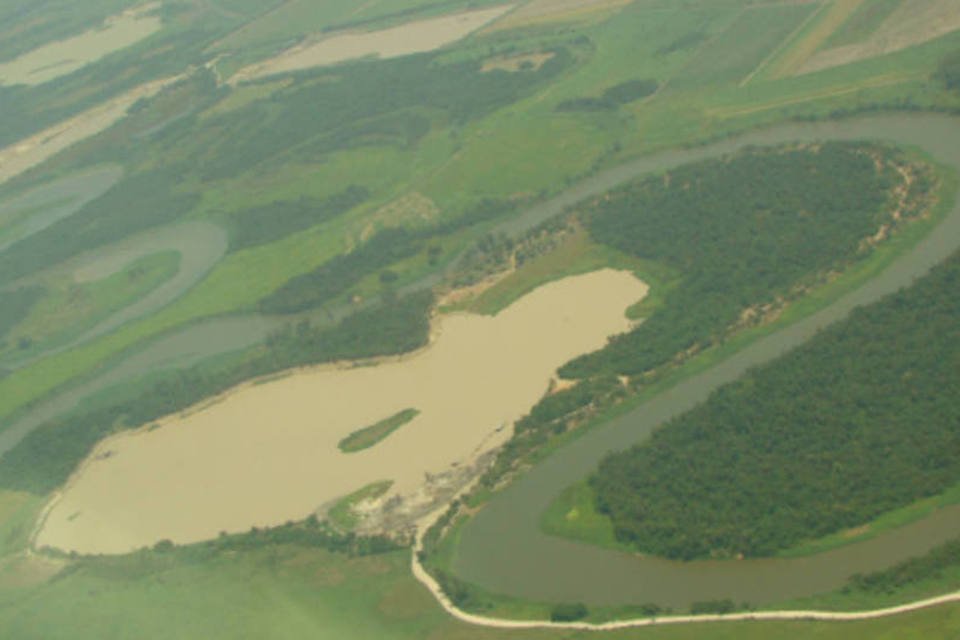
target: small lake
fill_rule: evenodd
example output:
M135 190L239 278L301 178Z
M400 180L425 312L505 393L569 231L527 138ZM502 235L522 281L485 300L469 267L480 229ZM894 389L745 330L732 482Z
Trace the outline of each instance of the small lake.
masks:
M624 311L645 296L648 288L630 273L607 269L554 282L531 292L494 317L460 313L440 318L431 345L419 352L372 366L337 366L301 370L277 380L243 386L210 405L165 419L147 429L125 433L102 442L56 501L39 534L37 544L88 553L121 553L167 539L182 543L217 537L220 531L237 532L303 518L324 505L381 479L394 482L390 492L414 503L431 500L431 479L453 469L472 467L478 457L502 444L510 433L508 426L527 412L545 393L559 366L577 355L601 348L609 337L631 327ZM351 433L409 408L420 412L413 420L369 449L343 454L337 444Z

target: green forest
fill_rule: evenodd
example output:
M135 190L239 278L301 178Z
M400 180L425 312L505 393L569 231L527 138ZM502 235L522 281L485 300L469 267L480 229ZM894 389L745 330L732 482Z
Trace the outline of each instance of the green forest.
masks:
M660 176L638 181L613 191L587 204L582 216L593 239L625 253L669 267L681 275L665 294L665 303L633 331L614 338L604 350L575 359L560 370L564 378L580 378L603 373L637 375L655 368L684 353L695 352L718 342L746 311L796 296L830 271L840 269L865 253L860 243L891 220L892 188L900 182L892 164L903 161L895 152L866 144L835 142L815 146L751 149L730 157L687 165ZM912 184L914 198L927 193L933 182L924 174ZM883 158L883 170L876 170L875 159Z
M239 363L216 369L195 367L159 381L134 397L77 415L64 416L37 429L0 458L0 487L44 494L61 485L99 440L120 430L139 427L222 392L244 381L303 365L403 353L425 345L429 336L429 316L433 301L433 293L426 291L402 297L387 296L380 304L357 312L330 328L314 327L305 321L276 333L261 347Z
M956 255L909 288L853 313L848 319L823 331L804 346L716 391L706 403L664 425L644 444L607 457L590 481L599 510L611 518L618 538L644 552L679 559L738 556L768 556L801 542L863 524L883 513L939 493L960 481L960 331L957 320L960 315L960 255Z

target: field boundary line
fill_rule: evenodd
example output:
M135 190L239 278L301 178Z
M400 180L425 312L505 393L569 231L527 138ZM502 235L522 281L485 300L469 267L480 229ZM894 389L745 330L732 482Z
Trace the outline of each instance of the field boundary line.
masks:
M818 9L814 12L791 32L783 42L777 47L765 58L761 61L759 65L740 82L738 86L741 88L745 87L758 73L762 71L787 48L792 45L797 36L819 16L823 13L830 4L829 2L823 2Z

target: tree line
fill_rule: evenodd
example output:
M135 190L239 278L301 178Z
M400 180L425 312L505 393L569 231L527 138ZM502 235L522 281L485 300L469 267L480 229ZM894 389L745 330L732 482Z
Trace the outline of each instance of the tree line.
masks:
M279 331L240 362L219 368L197 366L165 377L134 396L99 408L59 418L36 429L0 458L0 486L40 494L48 493L65 482L71 473L101 439L123 429L138 427L191 406L205 398L218 394L244 381L298 366L340 360L399 354L421 347L428 341L433 294L425 291L402 297L389 296L378 305L357 312L332 327L315 327L306 322Z
M683 353L695 351L720 342L745 311L788 298L817 283L825 273L840 269L866 253L861 243L885 224L895 224L890 214L892 188L901 182L893 167L898 152L853 142L833 142L815 146L754 149L729 157L690 164L659 176L634 182L598 198L584 207L583 220L593 239L633 256L668 266L681 275L665 294L665 303L633 331L616 337L601 351L575 359L560 370L564 378L580 378L607 372L634 376L656 368ZM927 193L932 183L922 176L912 186L915 194ZM877 170L873 159L883 158L882 170Z

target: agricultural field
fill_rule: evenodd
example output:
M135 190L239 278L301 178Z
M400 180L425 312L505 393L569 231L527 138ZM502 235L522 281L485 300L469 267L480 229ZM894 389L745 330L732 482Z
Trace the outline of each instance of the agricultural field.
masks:
M0 637L114 637L593 637L589 631L487 629L454 620L410 573L410 553L365 536L399 531L392 544L409 547L420 517L444 511L456 492L485 476L465 512L422 556L453 601L473 611L506 617L579 615L573 601L499 594L455 576L459 535L476 508L620 409L669 387L674 377L718 363L774 329L812 314L848 282L863 283L928 235L954 198L953 168L909 145L769 147L763 133L840 119L952 117L960 108L952 70L960 50L960 9L950 0L692 0L375 0L367 1L121 0L0 2L0 424ZM848 624L796 621L686 625L610 632L603 637L952 637L960 628L956 604ZM543 517L554 533L624 549L583 476ZM952 570L888 592L834 591L786 600L825 606L887 604L957 589L960 577ZM678 161L745 133L767 150L729 175ZM735 184L747 185L749 216L699 216L669 180L708 185L715 201L734 212ZM953 489L945 480L929 492L897 494L896 507L869 513L894 529ZM812 541L800 535L776 549L827 550L853 521L837 516L838 525ZM857 187L855 203L783 159L788 156ZM812 224L825 200L842 201L848 219ZM634 615L642 601L590 612L592 622ZM635 207L662 213L630 222ZM226 625L212 621L209 607L222 607ZM477 393L495 387L503 403ZM502 364L523 353L525 367Z

